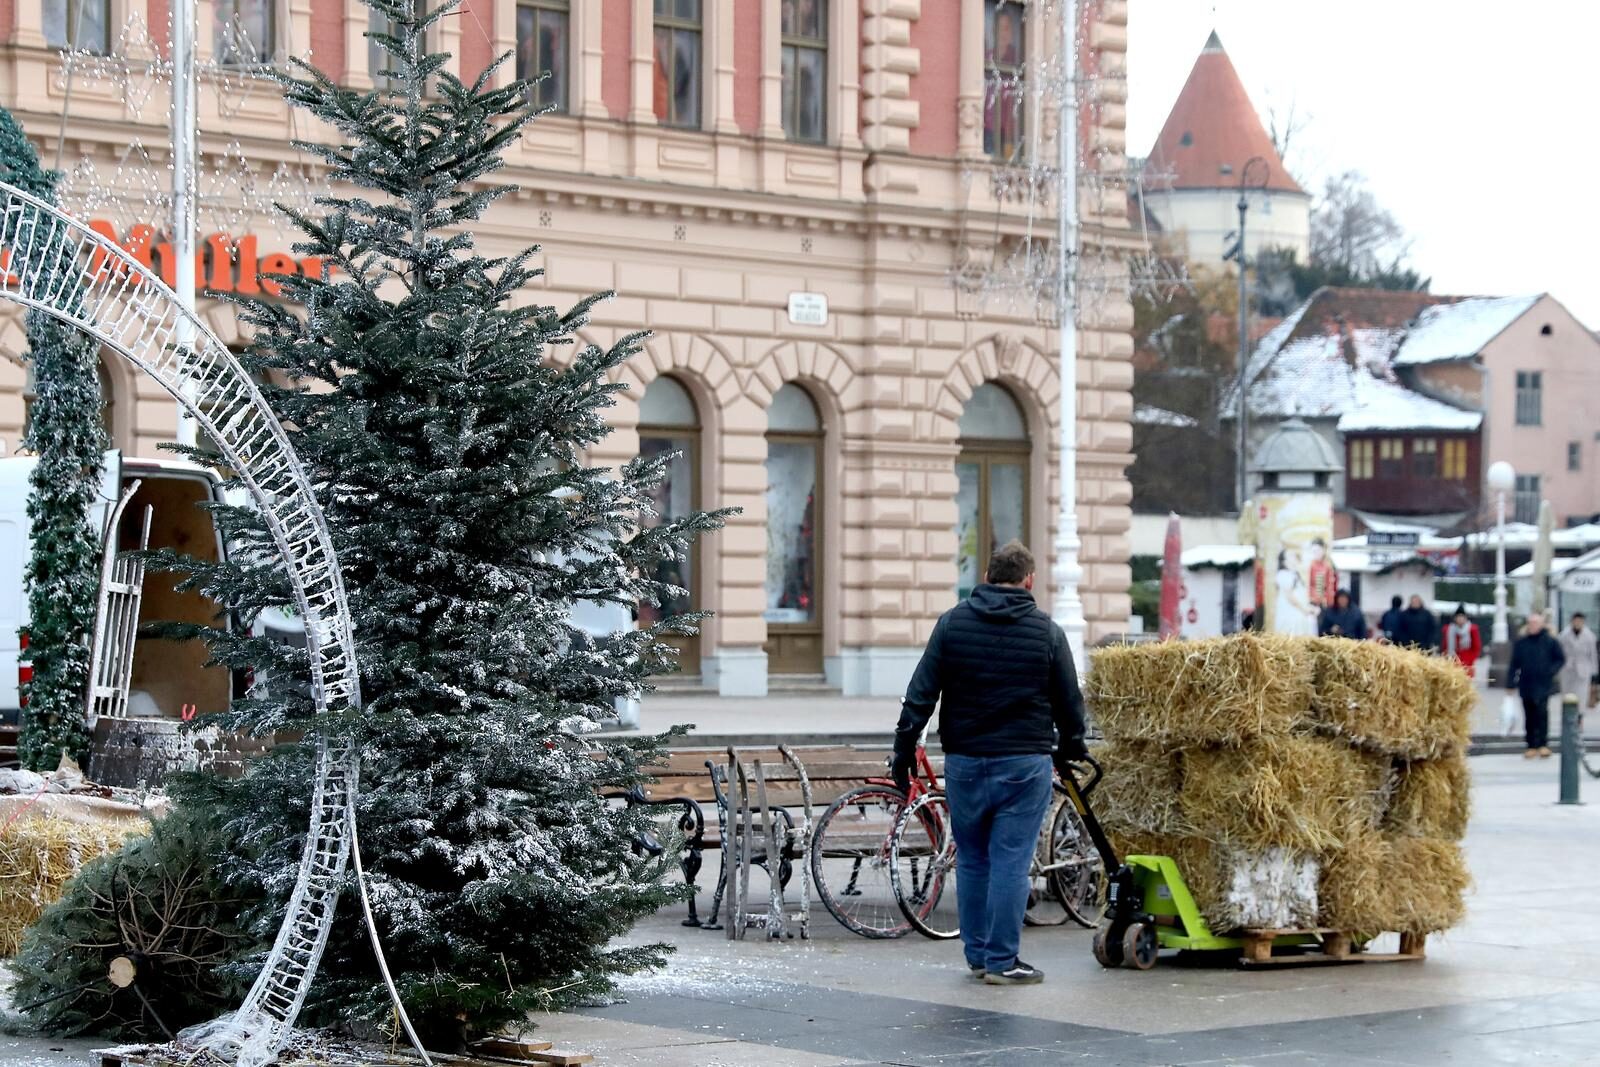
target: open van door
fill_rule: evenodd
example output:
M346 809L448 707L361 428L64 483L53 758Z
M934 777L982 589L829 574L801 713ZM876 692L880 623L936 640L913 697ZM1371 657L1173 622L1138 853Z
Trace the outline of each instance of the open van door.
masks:
M14 721L20 706L19 670L21 646L19 634L30 618L23 579L31 552L31 525L27 513L31 476L39 461L35 455L0 458L0 719ZM104 535L108 518L119 497L122 473L121 453L113 449L105 454L102 481L86 518L97 544Z

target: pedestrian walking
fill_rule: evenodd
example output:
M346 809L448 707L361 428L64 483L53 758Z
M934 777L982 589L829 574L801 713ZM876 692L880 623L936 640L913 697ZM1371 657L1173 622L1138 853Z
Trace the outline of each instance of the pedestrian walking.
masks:
M1353 604L1348 590L1340 589L1335 595L1333 604L1322 611L1319 621L1318 634L1324 636L1339 636L1357 640L1365 640L1368 635L1366 621L1359 607Z
M1460 663L1469 675L1475 675L1475 665L1482 651L1481 633L1478 626L1471 621L1463 605L1459 605L1453 614L1451 624L1446 627L1442 641L1442 650L1444 654Z
M1545 628L1542 614L1534 612L1527 617L1523 635L1514 643L1506 688L1517 692L1523 704L1526 742L1525 758L1549 758L1552 754L1548 744L1548 703L1566 659L1560 644Z
M1400 624L1403 613L1402 608L1403 601L1400 596L1396 595L1391 598L1390 608L1380 618L1379 629L1382 637L1392 643L1398 643L1400 639Z
M998 549L988 562L984 583L938 620L907 690L894 742L893 776L900 789L908 788L917 743L938 704L946 791L957 855L959 925L969 970L990 985L1034 984L1043 980L1043 972L1019 959L1020 939L1030 886L1029 868L1052 792L1052 753L1057 768L1085 757L1083 701L1066 635L1034 602L1035 561L1029 549L1014 540Z
M1418 649L1432 651L1439 647L1437 618L1424 606L1421 596L1413 594L1405 610L1400 613L1395 643Z
M1577 697L1580 715L1587 713L1591 708L1592 684L1600 667L1600 650L1595 633L1587 628L1584 614L1580 612L1571 616L1568 627L1562 630L1558 640L1566 660L1558 679L1560 692L1573 694Z

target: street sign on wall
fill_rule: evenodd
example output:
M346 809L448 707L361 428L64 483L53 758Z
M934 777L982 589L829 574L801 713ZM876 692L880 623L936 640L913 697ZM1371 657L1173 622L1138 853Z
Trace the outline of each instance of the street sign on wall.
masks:
M828 304L825 294L807 292L791 292L788 299L788 319L794 325L817 326L826 325L828 317Z

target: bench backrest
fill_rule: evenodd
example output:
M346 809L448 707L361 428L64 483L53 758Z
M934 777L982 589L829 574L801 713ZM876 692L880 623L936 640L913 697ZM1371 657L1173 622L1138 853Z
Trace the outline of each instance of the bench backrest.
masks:
M887 751L881 749L863 749L845 744L790 749L804 766L811 785L812 803L815 813L841 795L871 778L888 778ZM726 749L670 749L664 762L649 770L659 781L642 787L648 800L658 801L682 798L709 805L715 800L708 761L726 770L728 759ZM798 814L804 801L796 772L774 747L754 747L735 750L750 776L752 795L755 788L754 765L759 760L767 785L768 805L789 808ZM936 773L942 761L935 760Z

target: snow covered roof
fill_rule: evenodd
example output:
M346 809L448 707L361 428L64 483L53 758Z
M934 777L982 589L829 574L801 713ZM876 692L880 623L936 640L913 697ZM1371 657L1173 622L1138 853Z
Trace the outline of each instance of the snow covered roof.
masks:
M1339 417L1337 428L1341 433L1408 430L1474 431L1481 426L1483 419L1481 412L1463 410L1414 392L1396 381L1371 374L1351 374L1352 406Z
M1600 525L1590 524L1553 530L1551 539L1552 547L1559 550L1583 551L1600 545ZM1524 549L1533 547L1538 537L1538 528L1535 524L1513 522L1505 524L1505 542L1508 548ZM1467 534L1466 539L1472 544L1485 547L1492 547L1499 542L1498 528L1492 526L1484 530ZM1460 539L1452 539L1456 544Z
M1198 421L1190 416L1177 412L1147 404L1135 404L1132 421L1136 424L1182 428L1192 428L1198 426Z
M1391 553L1408 550L1423 551L1454 551L1460 548L1460 538L1444 538L1430 532L1419 534L1416 546L1379 545L1371 544L1368 533L1335 540L1333 544L1334 549L1363 552L1375 551L1383 553Z
M1196 546L1183 551L1180 558L1181 565L1186 569L1195 569L1203 567L1230 568L1242 566L1253 561L1255 557L1255 547L1251 545L1233 545L1222 544Z
M1355 514L1370 531L1382 533L1415 533L1421 536L1436 534L1439 527L1409 521L1390 519L1358 510Z
M1498 298L1453 298L1429 294L1326 288L1318 291L1262 338L1250 356L1247 370L1251 415L1267 418L1336 419L1338 432L1373 432L1399 430L1477 431L1482 425L1482 413L1462 409L1412 390L1395 374L1396 353L1409 343L1418 322L1434 322L1439 314L1466 305L1469 313L1438 321L1457 323L1456 336L1466 336L1466 322L1484 322L1493 317L1480 305L1506 302ZM1225 418L1237 412L1237 390L1229 387L1221 400ZM1445 347L1452 347L1442 330L1428 333Z
M1408 331L1394 357L1396 365L1414 365L1471 358L1536 303L1539 295L1515 297L1472 297L1423 309Z

